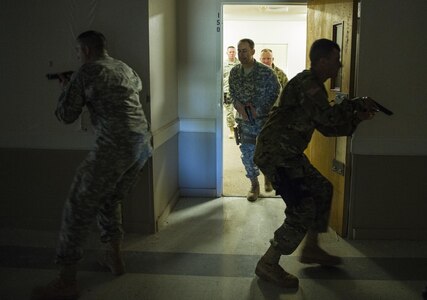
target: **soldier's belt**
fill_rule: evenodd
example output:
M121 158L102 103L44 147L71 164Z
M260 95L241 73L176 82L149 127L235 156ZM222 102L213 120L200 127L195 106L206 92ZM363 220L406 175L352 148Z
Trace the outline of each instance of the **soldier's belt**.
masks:
M256 144L256 141L257 135L256 135L245 133L242 131L240 126L238 126L234 128L235 140L237 145L242 144Z
M242 145L243 144L254 144L255 146L256 142L256 137L254 138L249 138L241 137L240 141Z

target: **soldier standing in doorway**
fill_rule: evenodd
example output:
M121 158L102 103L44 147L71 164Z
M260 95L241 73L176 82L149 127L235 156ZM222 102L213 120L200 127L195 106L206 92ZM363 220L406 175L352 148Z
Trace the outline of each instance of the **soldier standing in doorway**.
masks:
M229 79L231 100L237 111L236 118L240 135L240 143L241 156L246 172L246 177L250 179L251 186L247 196L248 201L256 201L260 193L260 188L258 178L260 172L253 160L254 156L256 140L257 137L267 119L269 111L277 99L280 91L280 85L277 78L272 69L259 62L254 59L255 50L254 42L250 39L241 39L238 44L238 57L241 64L236 66L231 70ZM265 176L265 184L266 190L271 190L271 184L268 178Z
M234 46L228 46L226 53L228 58L224 61L223 68L223 90L224 94L223 97L224 105L226 112L226 118L227 126L229 130L229 137L230 139L234 138L235 116L235 110L232 103L229 91L229 77L231 69L239 63L239 61L236 57L236 50Z
M288 81L287 75L285 74L283 70L278 67L274 64L274 58L272 50L266 48L261 50L260 57L260 61L264 64L272 68L276 75L278 79L281 86L281 90L283 90Z

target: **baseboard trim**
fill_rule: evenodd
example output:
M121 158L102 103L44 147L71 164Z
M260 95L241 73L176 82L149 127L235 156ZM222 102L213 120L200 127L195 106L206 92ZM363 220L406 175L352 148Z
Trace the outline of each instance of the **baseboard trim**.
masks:
M185 188L181 188L180 192L180 196L183 197L193 197L212 198L217 198L217 190L215 189L195 189Z
M162 212L159 216L156 221L156 232L161 230L165 227L166 221L166 220L172 211L179 199L180 195L180 191L178 190L177 190Z
M24 217L20 218L13 217L1 216L0 219L0 228L21 229L47 230L55 230L59 231L61 223L61 219L48 219L28 218Z
M352 233L352 239L357 240L427 240L427 229L387 229L365 228L353 228Z

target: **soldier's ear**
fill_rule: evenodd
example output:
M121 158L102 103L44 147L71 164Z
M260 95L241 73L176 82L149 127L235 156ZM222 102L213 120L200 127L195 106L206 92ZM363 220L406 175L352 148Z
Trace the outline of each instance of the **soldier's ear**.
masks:
M321 67L325 66L326 62L327 64L327 59L326 57L322 57L318 60L317 65Z
M86 57L89 57L91 53L91 49L87 46L83 45L82 47L82 51Z

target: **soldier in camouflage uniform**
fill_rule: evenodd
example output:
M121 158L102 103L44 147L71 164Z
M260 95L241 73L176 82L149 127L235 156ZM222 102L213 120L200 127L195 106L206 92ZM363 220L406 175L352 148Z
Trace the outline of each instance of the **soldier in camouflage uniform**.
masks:
M273 69L274 72L278 78L282 90L283 90L288 81L287 75L285 74L283 70L278 67L274 64L274 58L273 53L271 49L263 49L262 51L261 49L260 60L261 62L266 65Z
M298 288L298 279L281 268L279 261L281 255L291 255L307 233L306 240L299 259L303 263L317 263L323 265L336 265L341 263L340 258L329 254L318 246L318 234L327 230L332 198L332 184L314 168L303 153L311 139L314 129L326 136L344 136L351 135L361 121L374 118L376 106L369 96L352 100L344 99L341 104L330 105L327 92L323 84L327 79L336 77L341 66L340 59L340 48L335 42L325 39L320 39L313 43L310 51L311 69L301 72L287 84L278 101L278 107L273 108L267 121L258 137L254 160L264 174L270 177L277 194L281 195L286 204L285 221L275 232L269 248L257 264L255 273L261 278L286 288Z
M227 126L229 129L229 137L230 139L234 138L235 116L234 118L235 111L232 103L231 102L231 98L229 92L229 75L232 68L239 63L238 59L236 57L236 50L234 46L228 46L226 51L228 58L224 61L223 68L223 79L224 105L226 112L226 118Z
M267 118L269 112L272 106L277 99L280 91L280 85L272 69L256 61L253 56L255 52L253 40L248 39L241 39L238 44L238 57L241 64L236 66L231 70L229 79L230 89L230 93L233 104L237 111L236 116L236 120L238 124L241 140L240 148L242 161L245 167L246 175L251 181L251 188L247 196L248 201L255 201L258 197L260 192L258 179L259 171L253 160L255 148L256 139Z
M69 82L62 77L63 92L59 99L55 114L59 120L67 124L75 121L80 115L84 106L88 108L96 135L95 145L78 168L65 204L57 251L56 263L60 265L59 277L46 286L33 289L33 299L69 299L78 295L76 280L76 264L82 257L82 246L88 234L90 225L97 219L101 232L101 241L108 245L102 263L116 275L124 274L124 266L120 253L120 247L123 234L122 226L121 203L137 180L137 176L150 156L152 151L149 126L139 100L139 93L142 87L140 79L136 72L124 63L109 56L105 49L105 38L100 32L88 31L78 36L77 55L83 66L73 74Z

